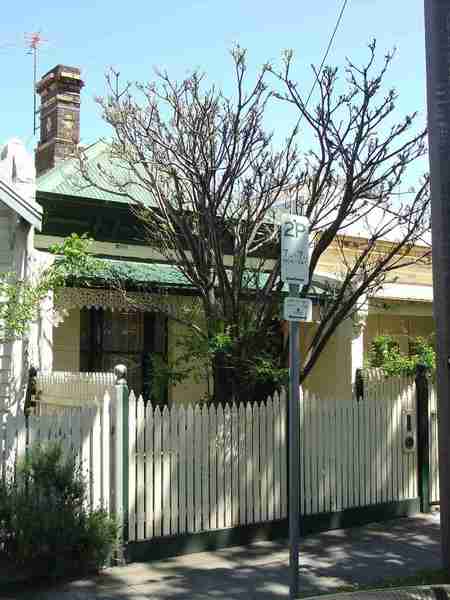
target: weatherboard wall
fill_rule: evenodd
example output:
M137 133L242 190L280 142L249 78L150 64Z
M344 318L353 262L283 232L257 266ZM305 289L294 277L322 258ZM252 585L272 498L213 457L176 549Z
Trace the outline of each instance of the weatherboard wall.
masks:
M12 211L2 203L0 201L0 274L8 272L12 270L13 260L13 254L11 246L11 229ZM7 406L8 402L9 382L11 375L11 355L12 349L11 344L0 343L0 418L3 409Z

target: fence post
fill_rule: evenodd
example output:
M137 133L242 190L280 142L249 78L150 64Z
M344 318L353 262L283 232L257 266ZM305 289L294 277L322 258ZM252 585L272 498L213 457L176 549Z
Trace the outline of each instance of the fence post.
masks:
M129 434L128 430L129 424L129 395L126 377L127 373L127 368L123 365L118 365L113 369L116 377L115 394L115 405L114 409L115 417L114 429L115 433L114 448L114 481L115 485L114 504L114 513L116 517L119 528L120 536L120 542L125 543L128 538L128 507L129 481L128 477L129 469Z
M430 471L429 448L429 388L426 365L422 364L418 364L416 370L415 384L416 388L417 433L418 461L418 484L421 512L426 513L430 513Z

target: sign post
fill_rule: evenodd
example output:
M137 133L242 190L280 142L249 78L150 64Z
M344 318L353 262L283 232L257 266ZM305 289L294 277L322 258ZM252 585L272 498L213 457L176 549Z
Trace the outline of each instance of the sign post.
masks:
M299 298L300 287L308 282L309 272L309 223L306 218L292 215L286 215L281 226L281 276L283 281L289 285L289 297L285 298L284 309L284 318L289 321L289 435L289 543L290 547L289 564L289 587L291 600L297 597L299 592L299 575L300 499L299 494L300 472L299 449L299 415L300 393L299 377L300 373L300 344L299 321L311 320L311 301Z

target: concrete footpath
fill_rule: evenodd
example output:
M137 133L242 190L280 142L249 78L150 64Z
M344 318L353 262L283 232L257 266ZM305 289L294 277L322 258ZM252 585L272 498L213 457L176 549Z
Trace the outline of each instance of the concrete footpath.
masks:
M202 553L147 563L142 563L108 569L96 578L80 580L48 590L0 591L0 598L31 600L204 600L214 598L231 600L246 599L269 600L288 597L288 552L285 542L260 542L247 547L234 547L214 552ZM337 530L309 536L301 543L300 572L301 597L312 597L319 594L336 592L346 586L374 585L389 578L401 578L416 574L424 569L440 569L439 512L346 530ZM431 598L424 589L422 596L418 589L413 598ZM365 597L363 592L356 597Z

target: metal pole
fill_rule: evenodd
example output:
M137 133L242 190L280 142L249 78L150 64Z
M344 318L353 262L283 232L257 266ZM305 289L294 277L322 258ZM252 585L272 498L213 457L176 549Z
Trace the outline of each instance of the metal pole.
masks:
M299 323L290 321L289 326L289 372L290 376L289 391L289 533L290 553L289 560L290 600L297 598L299 591L299 535L300 531L299 524L299 482L300 478L299 457L299 411L300 391L299 387L300 355L299 343L300 339L299 330ZM289 285L289 296L298 295L298 286Z
M439 436L440 502L441 512L441 538L443 566L450 572L450 396L450 166L449 162L450 150L450 86L449 82L450 62L450 3L446 0L425 0L425 18L429 149L432 203L432 231L433 279L434 301L433 306L437 338L437 365Z
M36 93L37 71L37 49L35 46L33 49L33 137L36 132L36 107L37 109L36 100Z

